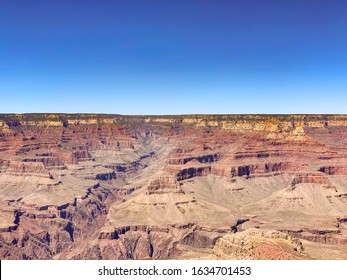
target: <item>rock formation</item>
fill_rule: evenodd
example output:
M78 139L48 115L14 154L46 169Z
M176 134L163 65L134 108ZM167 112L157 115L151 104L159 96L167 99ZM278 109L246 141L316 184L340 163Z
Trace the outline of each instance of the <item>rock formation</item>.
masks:
M204 258L278 259L327 258L331 252L332 258L347 258L347 198L347 115L217 115L139 116L74 114L24 114L20 115L0 115L0 259L159 259Z
M280 232L271 230L247 229L247 230L233 234L227 234L218 240L212 251L212 258L221 259L255 260L278 260L285 259L289 260L293 259L308 259L308 257L300 240L291 237L287 234Z

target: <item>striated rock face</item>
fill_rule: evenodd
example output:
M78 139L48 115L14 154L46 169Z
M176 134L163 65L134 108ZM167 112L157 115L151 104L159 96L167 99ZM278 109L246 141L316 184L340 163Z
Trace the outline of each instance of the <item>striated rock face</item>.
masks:
M306 246L314 258L326 258L331 251L333 258L346 258L347 246L347 115L217 115L139 116L72 114L25 114L21 115L0 115L0 259L166 259L189 258L293 259L308 258L300 242Z
M43 163L37 162L22 162L11 161L8 165L4 172L6 174L14 176L34 176L46 178L52 178L52 176L44 166Z

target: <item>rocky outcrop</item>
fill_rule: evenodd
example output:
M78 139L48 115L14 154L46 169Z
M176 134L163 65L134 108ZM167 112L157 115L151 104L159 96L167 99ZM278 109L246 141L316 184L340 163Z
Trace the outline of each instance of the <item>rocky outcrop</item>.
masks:
M287 234L276 231L255 229L248 229L248 230L234 234L229 234L224 236L217 241L212 251L212 258L227 260L227 259L242 260L269 260L267 259L276 260L308 259L310 257L305 253L305 249L299 239L292 238Z
M321 184L330 185L328 178L323 174L319 173L298 173L297 175L296 173L291 183L292 188L293 187L298 184L304 183L317 184Z
M323 166L318 169L318 171L325 173L327 175L347 175L347 166Z
M199 167L195 167L185 168L179 171L176 175L176 177L178 181L187 179L192 178L198 176L203 176L211 173L211 166L201 166Z
M180 193L182 191L177 182L176 178L172 176L161 176L151 181L147 187L147 192L145 193L149 195L152 194L158 194L172 192Z
M332 230L321 229L321 230L317 229L313 229L291 230L285 230L282 232L287 232L290 236L303 240L307 240L313 242L326 244L339 245L347 245L347 240L342 234L341 236L341 231L337 228Z
M95 177L96 180L106 180L104 181L116 179L116 173L114 172L109 172L105 173L98 173Z
M196 156L191 156L176 158L169 158L168 160L168 164L172 164L181 165L185 164L191 161L196 161L202 163L209 163L217 161L220 157L220 155L216 154L210 154L206 155Z
M229 176L233 177L242 176L246 176L276 172L295 172L300 170L304 170L307 166L307 164L296 163L292 162L264 162L266 163L253 164L249 164L238 166L227 166L224 164L216 164L212 165L211 172L213 174L223 176Z

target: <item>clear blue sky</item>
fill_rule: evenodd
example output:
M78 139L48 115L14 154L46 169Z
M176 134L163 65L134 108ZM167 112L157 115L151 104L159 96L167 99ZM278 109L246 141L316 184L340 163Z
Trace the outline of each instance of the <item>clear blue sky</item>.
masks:
M130 114L235 113L347 113L347 1L295 0L286 1L272 0L224 0L174 0L74 1L54 0L30 1L0 0L0 113L47 112L78 112Z

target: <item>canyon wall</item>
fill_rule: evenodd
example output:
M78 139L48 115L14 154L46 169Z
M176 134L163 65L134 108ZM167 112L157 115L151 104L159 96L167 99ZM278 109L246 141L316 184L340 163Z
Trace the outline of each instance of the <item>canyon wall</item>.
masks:
M327 248L339 245L342 251L347 249L347 115L191 115L169 116L135 116L80 114L0 114L0 259L162 259L183 258L188 254L198 257L202 248L209 251L208 258L275 258L265 246L252 253L238 244L251 233L256 236L261 229L261 238L287 240L294 248L302 241ZM277 258L311 258L302 247L302 254L289 251ZM230 252L220 248L229 243Z

